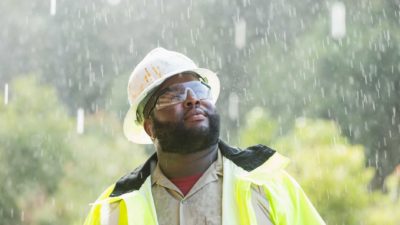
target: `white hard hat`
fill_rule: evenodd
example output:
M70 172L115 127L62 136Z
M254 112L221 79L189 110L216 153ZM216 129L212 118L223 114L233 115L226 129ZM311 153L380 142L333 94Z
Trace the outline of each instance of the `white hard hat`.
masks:
M143 100L168 78L175 75L185 72L193 72L201 76L208 84L211 88L212 98L214 105L220 92L220 82L216 74L210 70L198 67L191 59L180 53L164 49L159 47L149 52L141 62L136 66L131 75L128 82L128 97L130 105L130 108L125 117L123 127L125 136L132 142L140 144L148 144L153 143L145 131L141 120L139 123L137 116L137 109L142 100Z

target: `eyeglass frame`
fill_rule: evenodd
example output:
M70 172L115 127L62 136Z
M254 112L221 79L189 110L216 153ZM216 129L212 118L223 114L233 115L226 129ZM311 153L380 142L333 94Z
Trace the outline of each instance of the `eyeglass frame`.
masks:
M163 92L161 91L165 89L160 90L157 88L153 88L155 89L148 93L138 106L136 113L136 123L141 124L144 120L145 119L149 118L150 115L154 109L161 94L156 93L159 92ZM190 72L184 72L176 75L191 75L196 77L200 82L211 90L211 86L207 84L209 83L208 82L207 78L203 77L196 73ZM148 108L148 104L152 102L156 94L158 95L157 96L152 106L149 110L145 110Z

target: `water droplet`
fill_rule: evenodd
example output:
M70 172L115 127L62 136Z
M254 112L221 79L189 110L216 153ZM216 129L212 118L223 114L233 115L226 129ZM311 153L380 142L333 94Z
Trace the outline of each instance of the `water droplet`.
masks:
M7 105L8 103L8 94L9 92L8 85L6 82L4 90L4 104Z
M241 49L245 47L246 43L246 22L245 20L241 18L235 24L235 46L239 49Z
M84 109L80 108L77 111L77 133L79 134L83 134L84 130Z
M336 2L332 5L331 12L331 34L334 39L340 39L344 37L346 33L346 29L345 12L345 5L341 2Z
M54 16L56 13L56 0L50 0L50 15Z

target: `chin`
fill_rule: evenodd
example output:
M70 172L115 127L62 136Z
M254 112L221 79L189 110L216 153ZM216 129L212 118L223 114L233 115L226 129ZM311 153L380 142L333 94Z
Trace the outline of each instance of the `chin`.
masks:
M185 124L185 127L188 129L197 129L195 128L203 130L205 129L209 129L209 125L208 121L202 120L204 121L199 121L189 122Z
M219 138L219 117L218 113L213 115L210 115L207 119L196 122L198 121L164 122L159 121L156 119L154 119L153 124L153 131L156 137L160 147L166 152L171 152L183 154L193 153L194 152L203 150L208 147L212 145L217 143Z

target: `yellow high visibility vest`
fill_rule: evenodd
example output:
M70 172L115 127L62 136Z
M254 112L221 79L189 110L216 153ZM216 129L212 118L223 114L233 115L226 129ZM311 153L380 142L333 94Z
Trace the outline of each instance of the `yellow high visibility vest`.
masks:
M324 222L296 181L284 170L289 160L276 152L272 157L263 164L251 172L248 172L239 167L227 158L223 157L223 172L222 225L257 225L255 213L251 203L251 185L254 184L262 186L270 205L270 217L272 222L276 225L321 225L325 224ZM115 197L109 197L115 185L108 188L96 201L93 205L84 225L107 225L102 223L102 214L109 205L113 203L119 203L120 212L118 225L158 225L157 217L151 190L151 176L149 176L139 190L134 191Z

